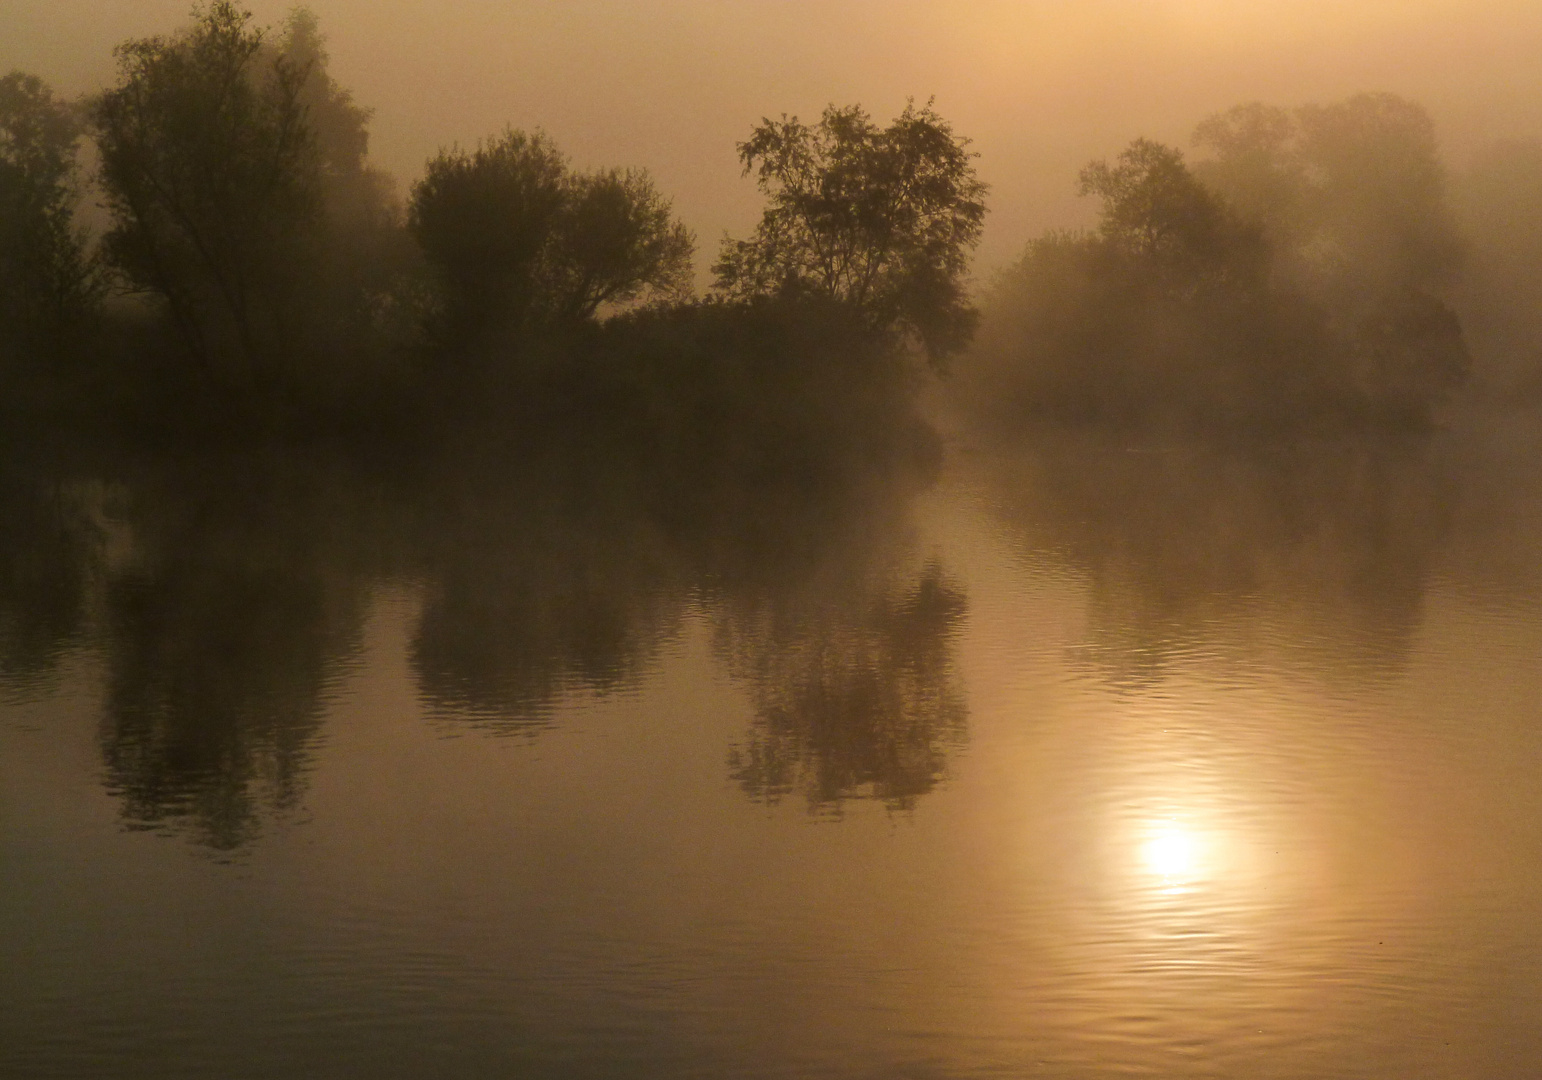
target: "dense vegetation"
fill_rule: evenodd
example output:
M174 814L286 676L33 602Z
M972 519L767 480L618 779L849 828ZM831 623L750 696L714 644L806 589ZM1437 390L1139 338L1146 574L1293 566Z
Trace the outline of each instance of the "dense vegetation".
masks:
M1291 110L1253 104L1213 116L1196 127L1197 159L1145 138L1081 171L1080 190L1100 203L1095 230L1043 235L987 291L981 314L970 301L968 266L987 208L971 150L932 107L912 104L885 126L857 106L828 108L816 123L763 119L737 151L766 200L752 235L722 242L706 297L693 295L695 239L643 169L575 170L547 134L512 129L439 152L404 199L368 158L370 112L332 79L318 21L302 8L276 29L261 29L231 0L211 0L179 32L121 44L115 84L89 101L60 102L38 78L17 72L0 79L0 389L10 413L44 425L200 440L264 433L362 435L394 443L481 427L538 441L551 430L625 436L664 454L702 454L746 467L807 466L831 445L874 452L919 446L913 394L923 378L953 368L977 413L1016 428L1037 418L1254 427L1426 425L1472 368L1458 302L1518 385L1536 368L1526 229L1542 196L1542 157L1522 146L1490 154L1450 199L1430 119L1418 105L1384 93ZM87 193L106 208L112 224L93 238L75 224ZM77 158L89 138L96 168L85 177ZM1461 225L1480 242L1464 255Z
M1422 108L1392 95L1367 93L1336 104L1287 110L1254 104L1213 116L1197 126L1194 141L1209 154L1191 167L1178 149L1141 139L1122 152L1114 164L1095 162L1081 173L1080 190L1101 200L1099 227L1086 234L1053 233L1035 241L995 285L979 350L981 378L1009 411L1142 422L1154 419L1272 425L1344 421L1422 423L1468 376L1470 361L1460 322L1446 299L1460 267L1461 249L1429 118Z

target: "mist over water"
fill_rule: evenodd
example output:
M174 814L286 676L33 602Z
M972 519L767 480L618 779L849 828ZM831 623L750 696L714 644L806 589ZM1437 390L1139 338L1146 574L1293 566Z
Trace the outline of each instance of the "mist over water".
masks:
M957 443L941 476L673 493L610 483L614 461L587 475L426 476L420 485L286 458L69 475L48 468L8 477L4 555L5 1068L22 1076L174 1075L527 1070L538 1074L967 1075L998 1072L1313 1075L1523 1075L1537 1049L1530 1003L1535 888L1535 652L1542 635L1534 440L1461 448L1448 439L1221 448L1061 432L1003 454Z
M1531 1077L1542 1054L1539 797L1542 624L1542 112L1514 88L1536 80L1542 20L1525 5L1012 4L624 5L423 9L328 0L310 8L14 6L1 13L0 99L0 1077Z

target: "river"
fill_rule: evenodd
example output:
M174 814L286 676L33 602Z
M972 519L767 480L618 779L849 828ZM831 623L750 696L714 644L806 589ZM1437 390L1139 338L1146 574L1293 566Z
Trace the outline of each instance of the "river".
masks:
M937 469L753 485L639 477L624 470L472 469L411 480L274 452L240 459L9 469L0 496L0 1075L22 1077L1525 1077L1542 1059L1542 444L1523 424L1470 437L1242 445L1056 433L1003 450L954 438Z

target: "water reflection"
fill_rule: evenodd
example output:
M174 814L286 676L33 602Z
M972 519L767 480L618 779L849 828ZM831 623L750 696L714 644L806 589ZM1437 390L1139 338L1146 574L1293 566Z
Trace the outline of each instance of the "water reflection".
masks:
M1191 828L1170 819L1153 824L1148 830L1148 835L1141 847L1141 854L1146 870L1161 878L1164 884L1172 885L1183 884L1202 876L1207 869L1205 844Z
M47 674L80 630L86 614L88 585L103 539L79 493L52 479L10 469L0 469L0 618L0 678L23 685Z
M1262 647L1302 651L1300 666L1357 679L1395 673L1403 667L1412 635L1420 623L1426 579L1450 524L1453 484L1431 461L1429 446L1422 440L1353 440L1297 443L1153 444L1106 436L1063 435L1039 439L1000 460L994 479L997 508L1027 548L1074 567L1088 583L1088 632L1076 658L1113 684L1135 690L1160 683L1173 664L1199 653L1233 667L1246 666Z
M442 716L500 734L537 732L550 724L554 705L571 689L603 694L636 687L690 608L703 611L722 662L748 688L756 714L748 740L730 754L731 775L752 798L772 802L797 789L818 809L854 797L875 797L895 807L910 806L937 783L964 730L965 706L951 667L951 641L965 606L963 594L935 562L917 570L906 559L906 505L917 478L892 474L746 486L707 477L669 478L662 484L617 483L610 466L554 485L545 477L459 491L427 549L428 596L411 653L426 700Z
M798 791L812 809L836 808L843 799L867 793L894 808L909 808L940 781L949 757L965 734L966 705L952 666L951 645L966 607L963 593L935 562L927 564L913 583L862 582L835 595L776 597L770 603L730 607L718 630L718 646L732 672L749 682L757 716L748 742L730 755L731 775L751 797L770 802Z
M798 789L817 807L866 796L907 807L936 784L964 731L965 707L951 664L952 639L964 608L964 595L937 564L919 565L909 547L908 504L928 474L909 469L773 479L752 485L709 474L639 478L627 463L598 453L554 463L457 457L412 470L372 469L274 451L236 459L122 464L108 472L38 467L0 489L10 523L0 550L0 664L11 683L49 671L72 641L98 642L106 671L99 739L106 783L130 829L174 829L218 850L236 849L300 806L334 692L356 661L372 602L385 586L418 597L407 657L422 703L441 730L533 736L550 727L572 692L607 695L637 688L689 614L702 615L719 658L748 691L755 718L729 769L750 797L769 800Z
M436 498L424 535L422 565L427 594L410 654L426 704L441 715L501 734L536 731L549 724L552 705L571 688L606 693L635 686L680 613L674 546L633 491L604 486L594 477L568 488L538 474L491 487L464 485Z
M260 812L293 809L319 732L326 687L356 647L364 602L354 546L362 525L340 485L302 468L251 463L237 482L225 469L157 473L126 486L121 513L131 525L135 551L108 581L105 632L109 662L108 690L101 737L108 786L122 801L122 815L134 828L184 822L203 843L226 850L253 837Z

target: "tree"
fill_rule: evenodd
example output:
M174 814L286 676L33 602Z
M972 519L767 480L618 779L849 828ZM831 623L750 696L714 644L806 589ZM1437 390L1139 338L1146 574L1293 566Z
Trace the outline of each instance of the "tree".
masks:
M1192 141L1212 155L1193 166L1196 177L1245 218L1257 222L1276 245L1287 243L1301 231L1307 183L1306 164L1294 150L1298 124L1286 109L1252 102L1211 116L1196 127Z
M1474 352L1483 357L1487 383L1513 399L1519 393L1542 395L1542 280L1535 270L1542 265L1542 143L1503 141L1480 149L1459 179L1454 200L1469 251L1463 269L1457 301L1464 327L1475 343Z
M965 345L976 321L964 291L968 254L980 240L987 186L977 178L968 146L929 105L918 109L912 102L888 128L879 128L859 106L827 108L816 126L804 125L796 117L762 121L738 148L746 176L753 172L768 204L751 239L725 242L714 270L721 293L739 299L780 292L811 293L852 307L875 329L903 334L920 342L935 364Z
M629 302L643 295L676 295L689 289L694 239L685 227L672 219L670 203L657 191L647 172L610 170L589 174L570 173L563 155L545 134L509 130L469 152L456 148L442 152L428 164L423 180L413 189L408 224L428 260L442 272L448 290L452 320L464 330L500 320L515 326L581 321L592 318L601 305Z
M1194 140L1212 155L1198 166L1198 175L1217 194L1265 227L1276 247L1298 264L1290 271L1300 280L1318 279L1328 291L1378 291L1438 288L1450 283L1460 263L1461 248L1445 194L1445 180L1431 119L1422 107L1390 93L1362 94L1329 105L1307 105L1292 112L1255 103L1209 117L1196 128Z
M1275 286L1270 274L1271 249L1260 227L1244 219L1198 179L1176 148L1138 138L1111 163L1096 160L1080 172L1079 191L1102 200L1099 229L1093 234L1050 234L1030 244L1021 261L998 277L978 354L996 398L1033 409L1119 422L1177 419L1201 423L1277 422L1319 406L1342 390L1325 350L1323 319L1292 293Z
M1388 93L1360 94L1339 103L1306 106L1297 111L1300 155L1312 178L1312 223L1333 242L1343 265L1353 267L1354 276L1375 288L1437 288L1452 281L1461 262L1461 249L1445 194L1445 171L1440 159L1432 120L1421 105Z
M565 160L545 134L509 130L469 152L455 147L428 161L424 177L414 188L409 206L409 228L429 261L443 273L457 322L482 322L501 309L514 321L523 321L533 304L538 261L550 238L564 201Z
M374 110L358 105L351 92L335 82L329 71L330 57L316 15L304 6L292 9L280 37L272 47L264 45L264 58L269 62L278 59L303 76L298 98L313 140L320 176L321 200L326 226L334 236L331 246L358 252L359 257L370 258L377 254L370 234L393 234L400 230L401 209L392 176L369 164L369 124Z
M1312 297L1337 324L1352 379L1369 400L1406 414L1421 414L1465 380L1470 362L1459 322L1441 298L1460 268L1462 251L1445 193L1445 178L1431 119L1421 106L1389 93L1369 93L1326 105L1310 105L1288 112L1254 103L1209 118L1196 129L1195 140L1213 152L1200 173L1226 200L1257 215L1276 252L1275 275Z
M1121 253L1148 261L1180 276L1179 288L1191 288L1201 280L1255 271L1263 250L1254 231L1247 228L1189 170L1180 151L1142 137L1121 152L1115 165L1096 160L1080 172L1078 193L1102 199L1100 232L1103 239Z
M76 151L81 125L75 109L55 100L49 87L38 77L17 71L0 78L0 337L5 345L23 349L38 347L54 339L99 299L100 285L94 266L86 254L84 235L73 225L73 211L78 198Z
M316 145L302 98L307 72L282 55L264 51L264 33L251 25L251 15L227 0L215 0L195 13L194 25L180 34L130 41L116 49L120 81L96 104L95 123L101 158L100 181L116 223L105 239L106 257L131 285L162 297L190 348L216 375L231 376L220 364L234 358L244 367L235 381L250 385L260 368L289 339L289 311L308 282L305 270L314 264L321 181Z
M602 305L627 303L646 292L670 298L690 294L695 242L691 231L671 217L671 203L658 192L647 173L635 170L609 170L569 177L564 186L564 201L542 262L542 290L550 317L563 322L591 318Z

